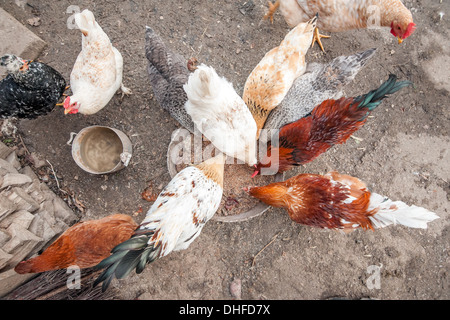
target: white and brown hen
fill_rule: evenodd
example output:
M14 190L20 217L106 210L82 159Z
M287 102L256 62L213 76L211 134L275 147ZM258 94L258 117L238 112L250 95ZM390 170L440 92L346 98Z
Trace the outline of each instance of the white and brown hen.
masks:
M223 178L225 157L222 153L197 165L188 167L179 172L162 191L135 232L130 239L118 245L111 251L112 255L97 265L98 269L106 268L96 280L94 286L102 282L102 288L104 292L114 277L121 279L126 277L134 268L139 275L148 263L165 256L174 251L187 249L192 242L199 236L203 227L212 217L219 207L223 192Z
M64 102L65 114L70 114L79 113L87 115L95 114L105 107L120 87L122 94L131 94L131 90L125 87L122 82L123 70L123 59L121 54L112 44L109 38L96 21L92 12L86 9L80 13L75 14L75 21L77 25L82 33L82 49L77 58L70 76L70 84L73 95L66 98Z
M319 34L318 29L329 32L338 32L371 27L388 27L393 35L398 38L398 42L400 43L414 32L415 26L411 13L400 0L276 0L275 4L269 3L269 11L264 17L273 21L273 15L278 7L286 22L291 28L308 20L318 13L319 19L315 32L313 42L317 41L323 52L324 50L320 38L327 38L330 36L323 36Z

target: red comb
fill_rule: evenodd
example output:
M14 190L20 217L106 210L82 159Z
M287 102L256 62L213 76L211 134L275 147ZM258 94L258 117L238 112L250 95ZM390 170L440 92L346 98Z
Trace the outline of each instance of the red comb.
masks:
M408 26L403 36L403 39L405 39L411 35L414 31L416 28L416 27L415 23L411 22Z

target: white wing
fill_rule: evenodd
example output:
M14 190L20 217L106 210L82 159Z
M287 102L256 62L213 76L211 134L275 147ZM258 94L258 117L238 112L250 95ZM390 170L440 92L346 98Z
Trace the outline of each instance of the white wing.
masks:
M164 256L172 251L186 249L200 233L204 225L215 213L219 207L223 191L220 185L209 179L200 170L195 167L188 167L177 174L163 190L147 213L146 217L141 224L141 229L145 229L154 230L154 236L149 240L149 244L160 242L162 250L160 256Z

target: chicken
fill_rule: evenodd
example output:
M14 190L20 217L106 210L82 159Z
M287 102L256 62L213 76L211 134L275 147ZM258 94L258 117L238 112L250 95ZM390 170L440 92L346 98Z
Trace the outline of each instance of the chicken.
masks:
M359 228L372 230L398 224L413 228L427 228L427 223L439 218L436 214L422 207L410 206L400 201L393 201L388 198L375 193L371 193L363 182L357 178L335 172L330 172L325 175L311 174L300 174L282 182L271 183L265 186L244 188L250 195L273 207L278 207L286 209L291 219L300 224L321 228L338 230L349 232Z
M102 29L96 21L92 12L87 9L74 15L76 23L82 33L82 49L76 60L70 76L70 84L73 95L66 98L64 102L65 114L73 114L78 113L86 115L91 115L97 113L105 107L120 87L122 92L122 96L131 94L131 90L125 87L122 82L123 70L123 59L121 54L112 44L106 33Z
M323 101L329 99L338 99L343 95L342 88L353 80L357 74L373 56L377 50L374 48L348 56L339 56L327 64L313 63L308 63L306 73L296 79L280 105L271 112L264 126L265 129L278 129L287 124L295 121L305 116L311 112L313 108Z
M269 18L273 23L273 13L279 8L287 24L291 27L295 26L306 21L318 13L319 19L312 44L317 41L323 52L324 50L320 38L329 38L319 34L318 29L330 32L339 32L356 29L361 29L371 27L390 27L393 35L398 38L399 43L412 34L415 29L411 12L406 8L400 0L276 0L275 4L270 3L268 12L264 17L265 19Z
M52 111L59 99L63 94L66 88L66 81L60 73L48 65L43 63L26 60L11 54L6 54L0 58L0 65L6 67L8 75L0 83L0 118L7 118L12 117L34 119L39 116L47 114Z
M223 178L225 157L222 153L197 165L188 167L179 172L162 191L133 235L130 239L116 246L112 251L112 255L101 262L96 268L101 269L106 268L94 282L94 287L103 281L102 290L106 290L114 277L121 279L125 277L135 268L138 274L142 272L146 264L163 257L174 251L187 249L190 245L200 234L202 229L215 213L219 207L223 192Z
M171 116L175 119L185 128L194 134L194 124L190 116L188 115L184 106L187 100L187 95L182 86L187 83L190 71L189 67L196 68L189 64L195 62L191 59L187 61L180 55L170 50L165 44L160 36L151 28L147 26L145 35L146 39L145 52L148 62L148 66L147 71L149 75L151 85L155 96L161 107L169 112Z
M38 273L53 270L64 269L74 265L82 269L93 267L101 261L109 256L112 248L122 242L129 239L134 231L138 226L130 216L122 214L114 214L97 220L91 220L78 223L70 227L62 234L46 249L40 255L19 263L15 268L15 271L20 274L31 273Z
M284 126L279 130L278 141L271 141L267 149L267 153L256 167L253 177L259 174L274 174L278 172L283 172L293 167L310 162L334 145L343 143L356 131L363 126L372 110L376 108L387 96L396 92L402 88L412 84L409 80L397 82L397 77L391 73L388 80L378 88L364 95L353 98L347 98L343 97L337 100L326 100L314 108L311 114Z
M291 87L295 79L302 75L306 70L305 56L309 47L317 21L317 17L314 17L307 22L298 25L288 33L278 47L274 48L265 54L263 58L253 70L248 77L245 84L243 94L243 99L253 116L258 127L257 138L258 138L270 111L279 105Z
M218 76L215 70L211 67L201 64L197 68L189 77L188 82L184 86L188 99L185 105L186 111L190 115L198 130L219 150L232 158L236 158L251 166L256 164L256 124L250 112L242 99L235 91L232 84L223 77Z

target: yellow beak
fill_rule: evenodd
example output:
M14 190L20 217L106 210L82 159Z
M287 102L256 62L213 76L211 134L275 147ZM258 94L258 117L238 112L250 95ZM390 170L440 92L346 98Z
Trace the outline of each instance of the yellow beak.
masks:
M402 40L399 36L398 38L398 42L400 45L403 41L403 38Z
M64 114L66 115L67 114L71 111L68 107L67 109L64 110Z

